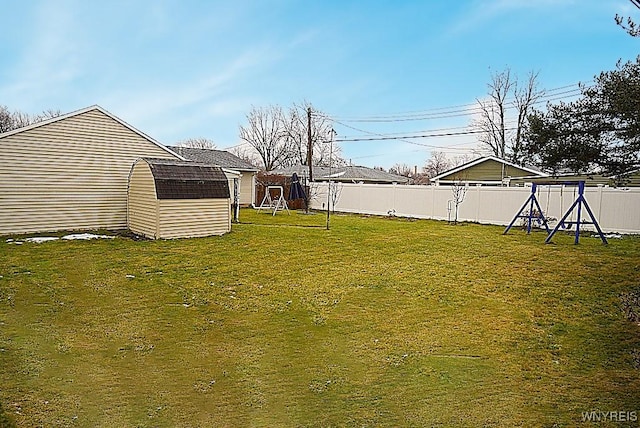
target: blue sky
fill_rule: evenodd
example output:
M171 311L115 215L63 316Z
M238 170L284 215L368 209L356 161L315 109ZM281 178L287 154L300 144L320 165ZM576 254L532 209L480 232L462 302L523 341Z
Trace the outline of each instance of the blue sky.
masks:
M295 102L309 101L318 109L340 121L334 125L340 139L365 134L345 126L376 134L410 133L469 126L472 115L462 115L425 120L376 123L358 122L353 119L401 114L468 105L485 96L490 75L507 67L523 80L529 71L539 72L539 87L549 90L591 80L599 72L613 69L618 60L633 60L640 52L640 39L631 37L614 23L615 13L640 18L640 12L628 0L594 0L336 1L255 0L251 1L145 1L28 0L3 4L0 56L0 105L34 114L50 108L67 112L97 104L161 142L169 145L190 137L207 137L223 148L239 144L238 130L252 106L280 105L287 108ZM474 135L410 140L422 145L397 140L341 143L343 156L357 164L388 167L399 162L422 166L434 150L443 150L452 156L468 153L477 146Z

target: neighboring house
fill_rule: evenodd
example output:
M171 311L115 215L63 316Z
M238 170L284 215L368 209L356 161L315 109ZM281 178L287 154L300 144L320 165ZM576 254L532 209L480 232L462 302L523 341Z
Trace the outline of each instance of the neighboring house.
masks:
M229 189L229 180L221 168L189 161L144 158L137 161L133 165L129 179L128 206L128 227L134 233L155 239L208 236L225 234L231 230L231 197Z
M620 185L620 187L640 187L640 169L635 169L619 175L609 177L610 181L610 185Z
M529 167L520 166L493 156L488 156L479 158L456 167L431 178L431 183L437 185L450 185L456 183L491 185L495 186L510 185L510 181L519 177L548 177L548 174Z
M249 163L231 153L221 150L169 146L169 149L189 160L240 172L240 196L239 201L241 206L248 206L255 203L255 192L256 176L258 169Z
M573 173L566 173L554 174L547 177L540 177L536 176L528 177L521 177L511 180L511 185L521 185L527 182L533 183L556 184L558 185L570 183L574 183L580 181L584 181L586 186L590 187L599 186L622 187L640 187L640 170L635 170L626 173L614 176L610 176L597 173L585 173L581 174Z
M574 183L580 181L584 181L586 186L610 185L613 181L612 178L600 174L592 173L579 174L569 173L563 173L543 177L537 176L519 177L511 179L511 185L519 186L528 183L559 185L563 184Z
M407 184L410 178L362 166L351 166L327 167L313 166L313 181L329 181L351 183L384 184ZM301 180L305 180L309 173L308 166L302 165L297 165L292 167L277 169L267 173L287 176L291 176L294 172L299 176Z
M0 144L3 153L0 163L0 235L62 230L95 229L125 229L127 225L127 185L129 173L134 162L141 157L162 158L180 160L180 156L174 153L155 140L98 106L93 106L11 131L0 135Z

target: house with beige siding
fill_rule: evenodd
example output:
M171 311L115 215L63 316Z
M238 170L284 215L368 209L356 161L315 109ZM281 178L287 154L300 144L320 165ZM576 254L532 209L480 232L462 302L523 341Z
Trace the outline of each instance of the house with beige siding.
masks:
M456 183L499 186L508 186L512 179L520 177L548 177L548 174L529 167L521 166L493 156L486 156L471 161L444 172L430 179L431 183L437 185L448 185Z
M127 189L129 176L133 163L140 158L159 158L177 160L185 160L152 138L97 105L11 131L0 135L0 146L3 154L0 163L0 235L62 230L123 229L127 228Z
M553 174L547 177L519 177L511 180L511 185L523 185L523 183L552 184L559 185L584 181L587 187L592 187L605 186L622 188L633 187L640 187L640 170L633 170L628 172L612 176L599 173L565 173Z
M221 168L187 161L143 158L135 162L131 169L128 192L128 226L132 232L154 239L165 239L221 235L231 230L231 202L229 186L229 180Z

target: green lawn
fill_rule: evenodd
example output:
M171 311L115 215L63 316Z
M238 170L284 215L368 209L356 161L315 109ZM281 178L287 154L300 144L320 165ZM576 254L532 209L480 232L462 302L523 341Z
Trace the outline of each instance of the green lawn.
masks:
M640 238L612 239L608 247L587 236L575 247L572 236L558 236L550 246L543 243L545 235L515 230L503 237L501 227L354 216L332 216L331 231L324 230L324 215L279 214L275 217L243 209L240 224L224 237L162 241L137 241L122 237L111 240L61 241L17 245L0 239L0 427L7 418L18 427L47 426L171 427L176 426L282 427L465 426L473 427L572 426L581 424L582 412L594 410L640 412L639 326L627 320L619 295L640 289ZM601 425L626 426L616 422Z

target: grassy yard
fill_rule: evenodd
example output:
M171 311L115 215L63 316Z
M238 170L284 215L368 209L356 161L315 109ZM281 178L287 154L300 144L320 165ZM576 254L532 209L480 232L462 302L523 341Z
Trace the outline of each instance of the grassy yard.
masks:
M324 230L324 215L280 214L274 217L245 210L230 234L220 237L166 241L136 241L122 237L110 240L44 242L18 245L0 240L0 422L20 427L43 426L171 427L434 426L504 427L523 426L580 426L583 411L640 411L640 327L626 318L619 295L640 289L640 238L615 239L607 246L587 236L575 247L571 236L558 236L553 245L544 245L544 234L515 231L503 237L501 227L354 216L333 216L331 231ZM601 425L626 426L616 422Z

